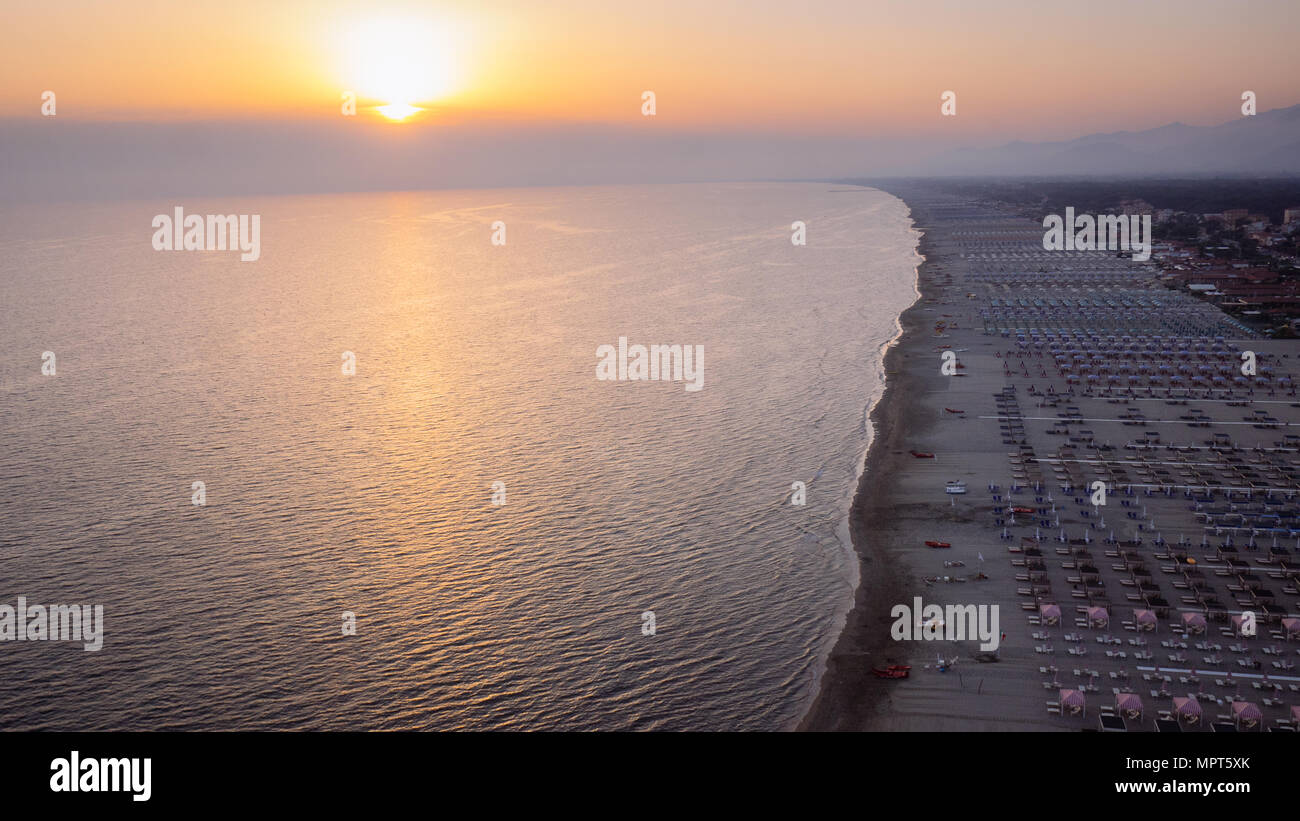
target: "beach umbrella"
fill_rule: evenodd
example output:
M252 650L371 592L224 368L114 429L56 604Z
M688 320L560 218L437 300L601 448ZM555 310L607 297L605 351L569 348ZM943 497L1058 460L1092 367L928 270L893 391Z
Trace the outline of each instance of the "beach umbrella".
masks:
M1134 693L1118 693L1116 696L1116 706L1119 711L1127 717L1133 719L1141 718L1143 707L1140 697Z
M1292 638L1300 637L1300 618L1290 617L1282 619L1282 623L1288 641Z
M1183 624L1188 631L1192 633L1203 633L1206 628L1206 621L1204 616L1198 613L1187 612L1182 614L1182 620Z
M1190 724L1194 724L1198 722L1202 714L1202 709L1199 703L1196 699L1188 697L1176 697L1173 699L1174 713L1177 719L1181 720L1185 720Z
M1156 629L1158 620L1154 612L1148 609L1135 609L1134 614L1135 621L1140 630L1151 631Z
M1090 626L1099 627L1104 627L1108 626L1108 613L1106 609L1098 606L1088 607L1087 615Z
M1244 615L1234 615L1231 619L1235 631L1238 637L1245 637L1242 631L1244 620Z
M1044 604L1040 606L1040 616L1043 623L1049 625L1056 624L1060 621L1061 615L1061 611L1059 605L1053 604Z
M1232 713L1236 721L1239 728L1243 728L1249 729L1257 726L1262 719L1262 713L1256 705L1250 702L1236 701L1232 701Z
M1085 711L1086 705L1086 700L1084 694L1078 690L1074 689L1061 689L1059 693L1062 712L1074 715L1081 715Z

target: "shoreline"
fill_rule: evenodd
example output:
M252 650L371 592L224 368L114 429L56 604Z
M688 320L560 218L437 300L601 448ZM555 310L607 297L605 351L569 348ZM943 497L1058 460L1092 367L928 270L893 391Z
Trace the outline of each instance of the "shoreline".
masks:
M859 564L857 585L843 628L828 655L817 695L796 727L800 731L849 730L868 729L872 718L887 699L889 682L871 676L872 665L906 660L901 649L889 654L888 625L892 622L887 607L903 589L908 600L917 588L916 576L898 549L890 550L883 525L888 511L898 503L889 479L905 466L904 438L928 426L909 427L901 423L907 418L920 419L921 392L914 376L901 369L902 361L925 345L923 307L928 296L924 285L933 268L931 240L925 227L917 222L911 204L893 192L885 191L905 202L913 230L919 234L915 253L921 258L916 267L916 298L898 317L899 331L887 345L883 357L884 391L870 414L871 439L849 513L849 531Z
M904 201L918 238L917 300L899 315L900 335L884 356L885 388L871 413L872 439L847 522L860 573L850 610L826 660L821 686L797 728L804 731L1077 731L1110 716L1123 699L1126 731L1165 730L1179 698L1199 705L1221 725L1235 726L1228 702L1255 708L1240 679L1262 693L1282 689L1267 679L1296 669L1280 660L1300 591L1277 522L1300 517L1294 502L1300 479L1300 442L1278 433L1296 422L1298 376L1284 362L1295 345L1261 338L1210 305L1160 286L1150 267L1103 252L1060 257L1041 247L1042 229L1034 221L931 185L874 186ZM907 613L946 605L983 611L991 623L942 635L911 635ZM1247 636L1235 620L1259 611L1269 613L1271 646L1228 645L1237 658L1218 655L1228 641ZM1288 723L1284 699L1266 698L1257 722ZM873 666L909 664L906 680L876 678ZM1246 355L1263 357L1281 371L1246 372L1239 363ZM1084 489L1100 485L1113 501L1090 502ZM1300 692L1298 677L1287 679L1290 692Z

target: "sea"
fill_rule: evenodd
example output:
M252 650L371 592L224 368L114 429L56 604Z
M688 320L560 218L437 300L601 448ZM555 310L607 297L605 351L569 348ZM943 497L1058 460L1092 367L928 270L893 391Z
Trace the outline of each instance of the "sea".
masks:
M875 189L827 183L741 183L502 189L43 204L0 210L0 605L102 605L102 649L67 640L0 640L0 730L779 730L793 728L810 705L859 578L846 520L870 438L869 412L883 391L882 353L898 333L898 314L916 299L917 234L902 201ZM259 216L260 255L242 262L239 250L155 250L155 217L183 213ZM692 345L698 380L598 379L599 350L624 345Z

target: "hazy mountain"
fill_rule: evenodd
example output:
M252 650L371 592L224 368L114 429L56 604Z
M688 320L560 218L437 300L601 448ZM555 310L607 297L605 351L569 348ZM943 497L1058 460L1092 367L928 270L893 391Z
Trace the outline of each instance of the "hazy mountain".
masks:
M1208 128L1177 123L1145 131L1095 134L1064 142L1017 142L989 149L959 149L953 138L828 137L738 132L699 133L664 131L636 125L550 124L465 119L406 126L334 118L276 121L97 122L58 118L0 119L0 202L381 190L737 180L950 175L995 176L1171 176L1300 174L1300 108L1300 104Z
M1300 173L1300 105L1238 118L1217 126L1199 127L1176 123L1144 131L1094 134L1063 142L1032 143L1016 142L990 149L961 149L944 152L910 170L918 174L999 175L1172 175Z

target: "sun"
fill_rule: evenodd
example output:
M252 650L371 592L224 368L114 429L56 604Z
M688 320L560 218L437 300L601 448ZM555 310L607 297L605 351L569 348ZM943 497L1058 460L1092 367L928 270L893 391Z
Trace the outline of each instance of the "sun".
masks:
M410 105L406 103L391 103L386 105L376 107L377 111L387 118L394 121L401 121L416 113L425 110L422 108Z
M343 82L360 97L382 102L375 110L391 121L402 121L423 110L420 106L446 97L456 91L461 80L458 51L459 36L455 27L448 22L413 15L355 21L340 30L340 75Z

